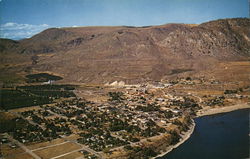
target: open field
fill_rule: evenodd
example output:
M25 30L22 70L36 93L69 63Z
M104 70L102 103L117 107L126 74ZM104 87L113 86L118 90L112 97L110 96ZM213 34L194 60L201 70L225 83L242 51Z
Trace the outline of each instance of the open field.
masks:
M24 153L20 154L13 154L9 156L6 156L5 159L34 159L32 156L27 153Z
M80 146L75 144L76 143L66 143L64 144L52 147L47 148L40 150L34 151L34 153L35 153L39 156L45 159L47 159L55 157L72 151L77 150L81 148Z
M29 107L25 107L13 109L9 110L9 112L20 113L25 111L34 110L40 110L41 109L40 106L31 106Z
M49 146L52 146L58 144L64 143L64 140L60 138L58 139L57 139L50 141L39 143L33 144L26 146L31 150L33 150Z
M209 71L205 71L204 76L207 76L207 78L216 79L220 81L227 82L236 82L234 83L234 87L236 87L246 85L249 83L250 79L250 62L249 60L247 61L238 61L226 62L222 62L218 65L215 66L215 68ZM227 89L227 85L224 85L224 88ZM229 85L231 88L232 86L231 84L231 86Z
M82 154L79 152L74 152L72 153L71 153L67 155L59 157L57 158L60 159L75 159L79 157L82 157Z
M23 149L19 148L12 148L7 144L1 144L0 146L2 154L5 156L18 155L23 154L25 151Z

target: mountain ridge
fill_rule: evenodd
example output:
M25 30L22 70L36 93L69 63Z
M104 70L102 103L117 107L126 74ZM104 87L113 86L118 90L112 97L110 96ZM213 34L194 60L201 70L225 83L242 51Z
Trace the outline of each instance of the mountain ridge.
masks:
M195 26L188 24L170 24L155 26L134 27L128 26L113 26L107 27L103 26L91 27L57 28L50 28L28 39L17 41L9 41L2 44L1 39L0 52L1 55L11 53L20 56L27 56L23 65L21 71L26 72L28 67L28 73L37 72L54 72L59 74L64 77L65 82L96 83L103 83L115 81L124 81L127 83L138 83L143 81L158 80L169 78L176 75L182 74L186 74L186 72L174 74L170 73L176 69L189 69L188 74L196 73L203 70L207 70L213 68L218 62L230 60L247 60L250 56L250 20L247 18L235 18L233 19L225 19L207 22Z

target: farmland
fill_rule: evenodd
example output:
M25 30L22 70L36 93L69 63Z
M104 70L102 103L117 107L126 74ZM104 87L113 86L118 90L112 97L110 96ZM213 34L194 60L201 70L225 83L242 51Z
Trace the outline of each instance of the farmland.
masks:
M75 94L71 91L74 90L74 86L68 85L31 85L29 86L19 86L14 89L2 89L0 90L1 102L1 107L6 110L25 107L47 104L53 103L53 100L56 99L62 98L75 97Z

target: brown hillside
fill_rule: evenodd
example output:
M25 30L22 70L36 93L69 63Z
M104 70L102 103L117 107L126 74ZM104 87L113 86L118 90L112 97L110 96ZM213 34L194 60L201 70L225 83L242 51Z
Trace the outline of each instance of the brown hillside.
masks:
M216 69L217 64L226 61L248 60L250 56L250 20L246 18L242 19L226 19L209 22L198 25L174 24L169 24L158 26L136 27L125 26L113 27L88 27L66 28L56 28L48 29L36 35L31 38L19 41L11 41L1 40L0 48L2 59L1 72L17 70L17 72L23 75L30 73L41 72L51 72L60 75L64 78L63 82L92 83L103 83L117 81L124 81L127 83L136 83L144 81L156 80L160 80L164 78L173 78L177 76L196 75L207 70ZM19 57L17 61L15 57Z

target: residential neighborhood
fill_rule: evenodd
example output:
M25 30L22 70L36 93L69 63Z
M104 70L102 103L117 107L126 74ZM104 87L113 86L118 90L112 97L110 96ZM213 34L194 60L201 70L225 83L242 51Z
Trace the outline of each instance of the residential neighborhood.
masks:
M52 103L40 105L32 107L15 109L0 112L5 115L11 116L8 127L8 130L1 134L1 155L10 159L12 155L7 153L10 149L17 150L22 145L31 151L28 155L36 154L40 154L40 158L46 158L46 151L50 153L50 149L69 144L73 147L71 151L60 154L57 158L70 155L83 156L86 158L116 158L113 156L122 155L134 157L143 157L146 153L148 158L156 156L163 147L174 145L182 138L184 134L190 130L193 125L193 119L204 107L222 107L229 104L228 102L236 103L242 101L247 101L249 96L245 92L250 88L244 88L221 91L218 95L212 93L205 95L192 92L191 88L199 86L214 87L214 82L204 81L204 79L191 79L187 78L174 81L147 83L140 85L125 85L125 84L95 87L88 87L88 91L78 86L74 90L76 96L72 96L55 99ZM87 96L81 95L86 91L96 94L96 100L89 100ZM45 142L47 146L35 146ZM10 126L14 123L14 126ZM52 157L56 158L56 155Z

